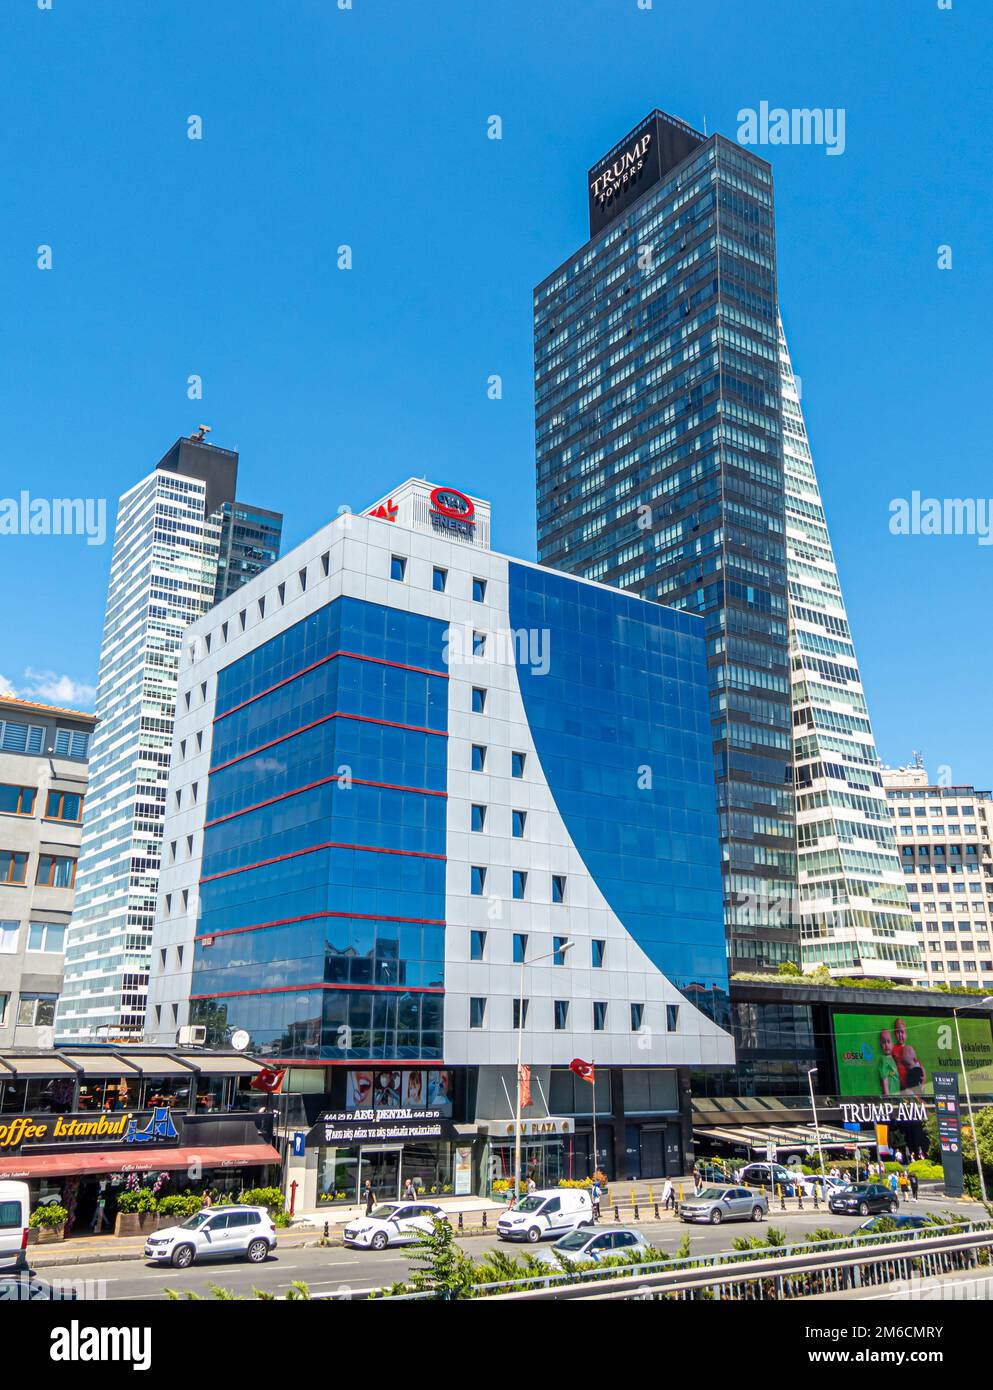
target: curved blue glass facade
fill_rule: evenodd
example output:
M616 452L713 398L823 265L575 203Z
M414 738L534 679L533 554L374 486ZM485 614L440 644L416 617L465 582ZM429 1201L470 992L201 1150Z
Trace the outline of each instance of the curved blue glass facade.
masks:
M235 1027L249 1031L253 1047L284 1059L439 1060L443 1054L443 1020L448 684L443 662L444 622L343 597L282 632L218 674L190 1020L207 1024L211 1043L226 1041Z
M509 566L509 611L512 630L544 632L549 668L543 673L521 660L528 644L515 642L520 690L538 757L558 810L575 845L609 906L653 963L693 1003L723 1025L727 1020L728 980L711 745L703 623L700 619L617 592L511 562Z

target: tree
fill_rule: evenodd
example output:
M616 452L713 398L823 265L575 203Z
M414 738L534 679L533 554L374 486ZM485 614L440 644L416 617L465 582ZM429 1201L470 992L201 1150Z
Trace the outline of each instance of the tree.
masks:
M448 1220L434 1218L431 1232L422 1236L409 1247L409 1257L413 1268L406 1284L413 1292L429 1291L446 1300L469 1299L475 1297L473 1286L479 1277L474 1262L456 1243L454 1229Z

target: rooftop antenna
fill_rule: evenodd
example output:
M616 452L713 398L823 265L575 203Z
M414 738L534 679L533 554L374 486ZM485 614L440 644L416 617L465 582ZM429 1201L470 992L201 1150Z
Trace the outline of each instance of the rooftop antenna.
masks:
M913 767L916 769L923 769L924 765L923 756L921 752L917 750L914 750L913 755Z
M703 128L703 132L706 137L708 134L707 117L704 113Z
M206 434L211 433L211 427L201 424L195 430L189 437L198 442L204 442Z

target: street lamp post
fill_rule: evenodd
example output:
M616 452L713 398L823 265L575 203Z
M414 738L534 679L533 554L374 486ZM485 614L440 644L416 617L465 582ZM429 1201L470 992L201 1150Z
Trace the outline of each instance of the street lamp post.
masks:
M958 1015L960 1008L969 1006L958 1006L953 1009L958 1049L972 1136L983 1203L987 1205L987 1195L979 1146L979 1141L974 1119L967 1071L965 1066ZM993 996L988 996L981 999L976 1007L987 1007L993 1004Z
M562 946L531 961L526 963L526 942L522 949L520 965L520 987L518 999L518 1036L516 1082L514 1182L513 1205L516 1205L520 1192L521 1170L521 1072L523 1061L523 1040L525 1005L524 998L525 964L535 964L562 955L571 948L573 943L565 942Z
M826 1196L826 1178L817 1111L812 1078L814 1073L819 1069L815 1066L807 1070L808 1082L812 1106L822 1182L822 1189Z

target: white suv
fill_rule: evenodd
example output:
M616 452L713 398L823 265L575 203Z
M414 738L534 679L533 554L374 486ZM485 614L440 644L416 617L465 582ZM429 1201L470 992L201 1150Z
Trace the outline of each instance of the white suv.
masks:
M231 1206L204 1209L178 1226L163 1228L148 1237L144 1249L146 1259L157 1262L167 1262L178 1268L187 1268L196 1261L217 1258L244 1258L253 1263L263 1263L276 1247L276 1229L266 1207Z

